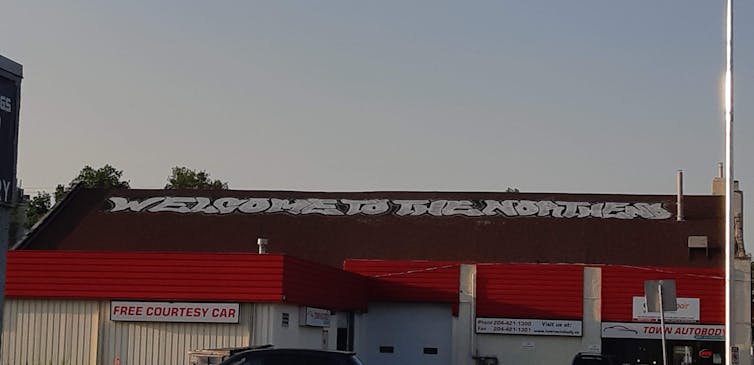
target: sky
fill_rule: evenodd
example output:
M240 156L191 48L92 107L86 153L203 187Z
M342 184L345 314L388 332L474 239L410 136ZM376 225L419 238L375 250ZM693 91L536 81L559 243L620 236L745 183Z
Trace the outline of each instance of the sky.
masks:
M724 61L723 0L652 1L556 0L526 1L172 1L9 1L2 2L0 54L24 65L19 138L18 176L27 192L45 191L69 182L83 166L115 165L134 188L163 188L173 165L206 171L240 190L370 191L381 190L462 191L502 191L511 186L527 192L675 194L677 169L684 170L686 194L709 194L718 163L724 160L723 120L721 84ZM746 194L745 211L754 209L754 120L754 2L737 0L735 10L735 83L734 174ZM754 228L746 230L746 245L754 248ZM745 227L754 227L754 213L748 213Z

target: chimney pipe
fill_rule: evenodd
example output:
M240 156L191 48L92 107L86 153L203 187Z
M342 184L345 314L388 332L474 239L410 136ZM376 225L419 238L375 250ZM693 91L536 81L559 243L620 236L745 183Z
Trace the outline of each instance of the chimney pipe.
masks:
M678 170L677 175L677 221L684 221L683 212L683 170Z
M263 238L258 238L257 242L258 248L258 253L261 254L267 254L268 240L269 239Z

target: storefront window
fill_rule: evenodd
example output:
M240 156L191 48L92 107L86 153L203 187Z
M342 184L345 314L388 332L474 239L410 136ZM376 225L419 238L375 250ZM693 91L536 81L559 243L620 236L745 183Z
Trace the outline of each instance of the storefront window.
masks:
M603 339L602 353L614 356L618 365L659 365L663 364L662 351L662 344L660 340L642 339ZM718 365L722 363L722 356L723 342L715 341L689 341L669 340L667 344L668 354L668 363L674 365Z
M693 348L690 346L674 346L673 348L672 365L689 365L693 364L693 357L692 359Z

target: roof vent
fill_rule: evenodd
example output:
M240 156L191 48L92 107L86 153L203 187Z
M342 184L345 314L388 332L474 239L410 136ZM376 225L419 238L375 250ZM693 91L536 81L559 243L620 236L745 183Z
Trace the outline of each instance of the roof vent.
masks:
M268 239L264 238L258 238L257 242L258 248L258 253L261 254L266 254L267 252L268 243Z
M704 249L707 257L709 257L709 253L708 236L688 236L688 243L689 255L691 255L691 249Z

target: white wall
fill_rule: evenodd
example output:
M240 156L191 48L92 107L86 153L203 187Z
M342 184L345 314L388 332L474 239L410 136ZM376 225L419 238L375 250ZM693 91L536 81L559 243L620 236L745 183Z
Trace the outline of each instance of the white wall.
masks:
M739 346L739 364L747 365L752 364L754 360L751 355L752 347L751 298L752 298L751 281L751 261L748 259L737 259L734 261L733 280L731 291L733 296L732 315L733 326L732 346Z
M256 304L253 316L254 328L253 345L273 344L277 347L299 347L317 349L335 349L337 336L337 321L335 315L331 316L330 326L326 328L305 326L300 325L299 306L280 304ZM283 325L283 313L288 313L288 326ZM326 343L324 347L323 340L326 331Z
M49 364L62 365L113 364L117 358L121 365L164 364L188 364L188 351L208 348L241 347L253 344L272 344L278 347L300 347L318 349L323 348L323 328L299 326L299 307L290 305L241 303L239 309L239 324L211 323L127 322L116 322L109 319L110 301L31 299L8 298L5 303L3 328L1 364ZM336 349L337 321L331 319L331 325L327 330L327 349ZM289 327L282 327L282 313L289 313Z
M235 324L221 323L182 323L160 322L118 322L109 320L110 301L101 301L99 309L99 323L98 364L113 364L117 357L122 365L161 364L175 364L179 365L188 364L188 351L211 348L236 347L248 346L251 333L251 313L254 305L246 303L239 306L239 323Z
M582 339L578 337L544 336L493 335L487 334L479 334L477 338L479 354L483 356L496 356L501 364L569 364L575 353L579 352L582 346Z
M475 364L474 356L477 356L475 343L476 339L474 318L475 320L476 276L476 265L469 265L465 264L460 267L459 300L459 311L458 315L452 319L453 364L458 365L471 365Z
M2 341L2 364L39 364L74 365L97 364L97 351L99 322L98 303L94 301L70 300L47 300L6 298L4 309Z

